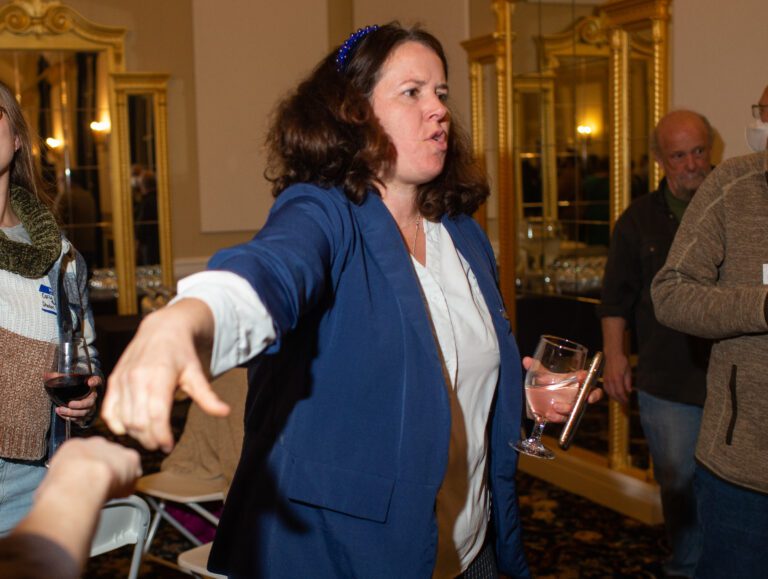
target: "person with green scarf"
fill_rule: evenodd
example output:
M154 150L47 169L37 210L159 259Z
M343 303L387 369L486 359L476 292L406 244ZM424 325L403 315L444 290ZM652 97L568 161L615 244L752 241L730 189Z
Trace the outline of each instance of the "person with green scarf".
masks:
M84 427L95 415L97 393L103 382L94 343L93 319L87 296L87 268L82 257L62 234L50 208L33 160L30 132L21 110L10 89L0 82L0 357L0 393L4 402L0 406L0 536L7 534L30 509L34 493L46 471L45 464L59 441L62 421L69 420ZM92 390L86 398L53 408L43 386L43 373L53 369L56 341L67 326L84 336L94 375L87 381Z

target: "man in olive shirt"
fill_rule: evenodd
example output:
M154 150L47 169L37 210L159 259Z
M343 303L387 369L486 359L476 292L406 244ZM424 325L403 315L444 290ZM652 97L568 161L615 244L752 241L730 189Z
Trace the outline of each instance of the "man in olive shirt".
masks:
M650 293L651 282L664 263L683 214L689 202L711 169L712 128L706 118L694 112L679 110L670 113L661 119L653 133L651 149L666 175L656 190L639 198L625 211L614 227L604 279L601 304L598 308L603 334L603 346L606 362L603 378L606 392L614 399L625 404L632 389L637 390L641 421L654 465L655 476L661 488L662 505L671 557L664 566L668 576L692 577L701 549L701 537L693 488L694 454L705 394L706 372L710 343L660 325L654 314ZM629 326L636 331L639 358L634 384L624 346L624 333Z

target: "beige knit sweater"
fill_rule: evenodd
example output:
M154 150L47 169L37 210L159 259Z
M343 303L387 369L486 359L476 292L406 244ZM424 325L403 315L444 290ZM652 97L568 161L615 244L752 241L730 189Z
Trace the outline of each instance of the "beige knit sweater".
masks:
M713 171L696 193L685 214L665 264L654 280L652 292L656 315L660 322L681 331L715 340L708 370L706 400L696 455L699 461L719 477L741 486L768 494L768 327L764 309L768 288L768 151L725 161Z
M0 456L7 459L36 460L44 456L46 449L46 438L51 416L51 402L43 387L43 371L52 369L55 347L53 341L58 335L56 309L49 285L48 277L29 279L8 271L0 270L0 392L2 396L0 407Z

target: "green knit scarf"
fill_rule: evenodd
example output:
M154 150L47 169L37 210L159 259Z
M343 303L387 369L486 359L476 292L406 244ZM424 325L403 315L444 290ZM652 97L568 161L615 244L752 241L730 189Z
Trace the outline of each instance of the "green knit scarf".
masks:
M0 229L0 269L12 272L27 278L36 279L44 276L59 257L62 248L60 230L52 213L38 198L21 187L11 185L10 194L11 207L20 220L30 237L32 244L28 244L10 240Z

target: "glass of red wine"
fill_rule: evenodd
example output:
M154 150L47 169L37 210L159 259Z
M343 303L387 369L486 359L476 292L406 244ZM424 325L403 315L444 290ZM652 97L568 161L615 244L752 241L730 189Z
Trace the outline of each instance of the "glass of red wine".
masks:
M534 352L532 363L525 376L525 388L527 405L535 420L535 425L529 438L516 442L513 446L518 452L539 458L550 459L556 458L554 453L545 447L540 438L547 423L545 416L550 407L556 403L574 403L580 388L580 380L583 376L587 357L587 348L575 342L554 336L542 335Z
M71 401L83 399L88 396L91 390L88 381L93 374L91 362L86 342L82 335L70 333L55 341L55 350L56 354L53 368L44 374L44 387L51 400L58 406L67 406ZM70 420L65 418L65 439L70 439Z

